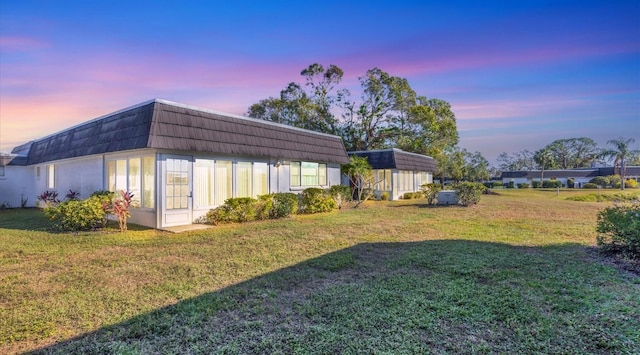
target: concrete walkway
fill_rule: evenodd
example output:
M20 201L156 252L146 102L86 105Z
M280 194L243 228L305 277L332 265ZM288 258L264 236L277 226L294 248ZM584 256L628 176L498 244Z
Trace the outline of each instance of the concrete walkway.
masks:
M201 230L211 228L215 226L203 224L189 224L191 225L186 225L169 227L161 228L161 230L166 231L173 233L181 233L190 231Z

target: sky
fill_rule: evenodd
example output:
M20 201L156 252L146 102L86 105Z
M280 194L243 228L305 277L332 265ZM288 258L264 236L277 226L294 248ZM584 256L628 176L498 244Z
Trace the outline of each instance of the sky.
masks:
M344 70L343 84L357 96L358 78L375 66L392 75L405 78L419 95L449 101L456 116L461 148L482 153L492 164L501 152L534 151L560 138L592 137L603 149L609 139L636 138L635 149L640 148L640 0L565 1L561 0L477 1L378 1L374 0L340 1L58 1L0 0L0 151L8 152L15 146L150 99L158 98L235 114L245 114L252 103L276 95L291 82L303 82L300 71L313 63L335 64Z

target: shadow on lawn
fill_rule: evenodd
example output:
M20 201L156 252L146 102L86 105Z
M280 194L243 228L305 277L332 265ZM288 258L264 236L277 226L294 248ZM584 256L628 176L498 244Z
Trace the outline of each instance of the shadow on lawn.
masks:
M638 337L633 338L632 330L639 327L640 290L637 283L622 281L613 269L602 266L589 257L582 245L570 244L542 247L520 247L503 244L458 240L436 240L423 242L360 244L257 277L215 292L207 293L39 350L33 353L328 353L379 352L624 352L640 345Z

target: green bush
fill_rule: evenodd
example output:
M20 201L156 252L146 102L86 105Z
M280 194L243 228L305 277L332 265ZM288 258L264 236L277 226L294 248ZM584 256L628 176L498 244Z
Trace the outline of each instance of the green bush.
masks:
M271 209L268 214L270 219L275 219L287 217L298 212L298 195L293 193L275 193L266 196L271 196L272 202Z
M629 179L625 181L625 187L630 188L636 188L638 186L638 182L637 181L632 179Z
M561 181L557 180L544 180L542 186L544 188L559 188L563 187L563 185Z
M598 185L594 183L584 183L582 186L583 189L597 189L598 187Z
M527 183L518 183L517 186L518 190L519 189L529 188L529 184Z
M240 198L232 198L225 200L223 205L209 211L206 216L207 221L212 224L229 223L233 222L238 223L256 220L256 214L257 200L249 197L242 197Z
M509 181L506 186L506 188L507 188L511 189L515 187L515 183L513 181Z
M493 183L493 187L495 188L499 187L503 187L503 185L504 185L502 181L494 181Z
M336 201L338 208L342 207L343 202L347 202L352 200L352 194L350 186L340 185L334 185L329 188L328 192L331 197Z
M596 176L588 182L597 186L605 187L609 187L611 183L608 177L604 176Z
M102 227L106 227L107 221L107 216L110 212L111 203L114 199L116 195L115 192L104 190L94 191L90 196L90 198L94 198L100 201L102 207L104 211L104 215L101 224Z
M56 205L45 208L44 213L53 223L53 227L58 230L65 231L70 231L89 230L101 226L106 218L106 214L101 200L95 196L84 200L69 200L61 202Z
M300 200L301 204L300 208L300 212L309 214L314 213L327 212L332 210L338 208L336 201L325 191L319 188L308 188L302 191Z
M574 188L575 182L575 180L573 178L569 178L567 181L567 188Z
M604 251L613 252L620 252L634 258L640 258L640 203L620 205L606 208L598 214L597 223L597 243Z
M531 183L532 187L535 188L540 188L541 186L541 184L539 180L533 180Z
M456 192L458 200L460 205L464 206L468 206L479 202L482 195L486 188L483 184L479 183L469 182L459 182L451 186Z
M384 201L388 201L390 198L390 193L387 191L383 191L380 196L380 199Z
M403 194L402 199L413 199L414 197L414 193L412 192L407 192Z
M432 205L437 203L437 200L438 192L442 190L442 185L439 183L430 183L426 184L421 185L421 191L423 195L427 200L427 204Z

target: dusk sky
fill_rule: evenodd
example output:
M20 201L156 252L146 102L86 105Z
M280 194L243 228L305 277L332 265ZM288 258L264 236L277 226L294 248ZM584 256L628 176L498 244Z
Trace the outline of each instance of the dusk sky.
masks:
M344 84L358 97L358 77L374 67L407 79L417 94L450 102L456 115L461 147L482 153L492 164L501 152L534 151L559 138L591 137L603 148L607 140L621 137L637 139L633 148L640 148L640 0L566 1L400 1L121 1L104 1L20 1L0 0L0 151L9 152L14 146L155 97L234 114L245 114L250 105L270 96L276 96L290 82L304 82L299 71L313 63L334 64L345 70Z

